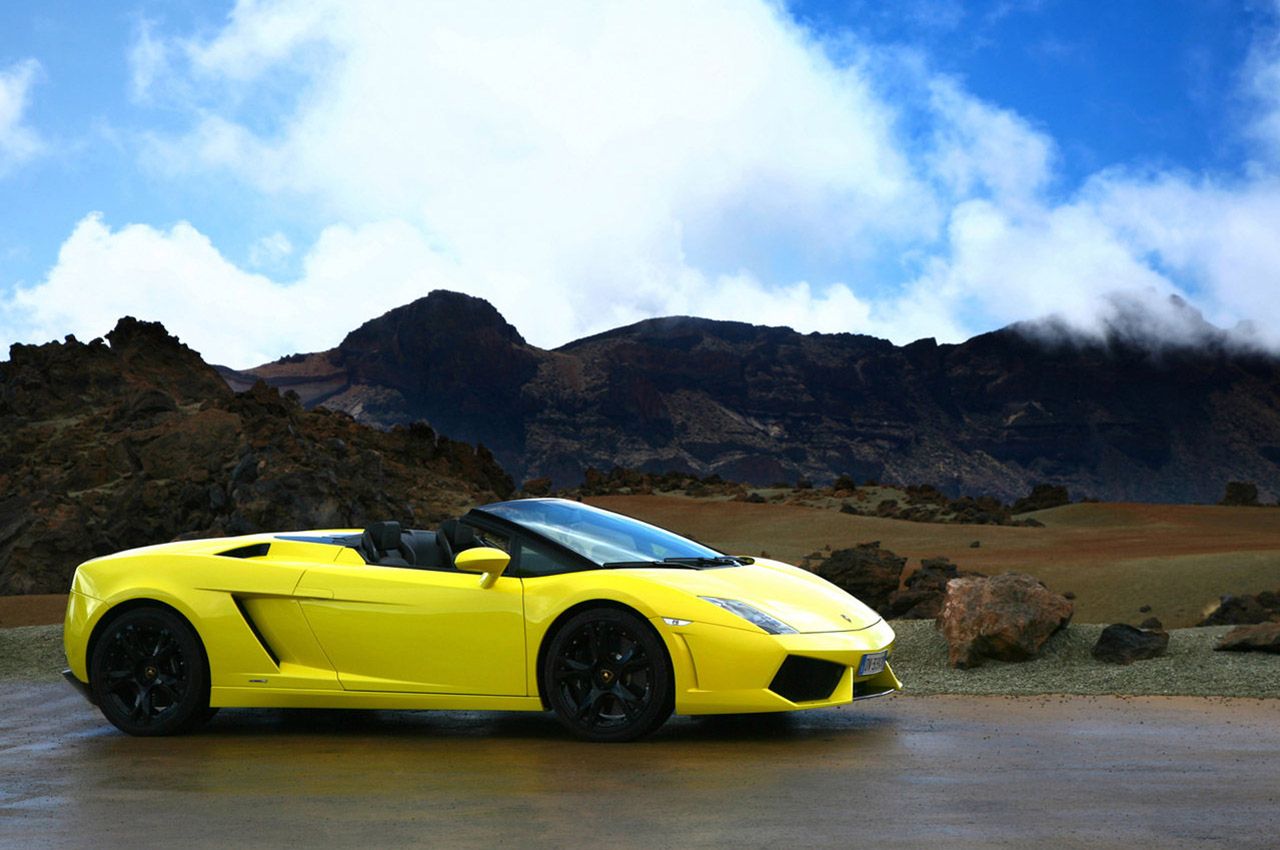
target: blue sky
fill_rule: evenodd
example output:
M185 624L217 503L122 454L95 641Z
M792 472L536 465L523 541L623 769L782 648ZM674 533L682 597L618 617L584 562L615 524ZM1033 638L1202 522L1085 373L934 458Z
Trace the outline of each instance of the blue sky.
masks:
M1018 320L1056 314L1083 333L1096 333L1138 304L1155 336L1177 339L1195 332L1167 296L1178 295L1224 326L1251 344L1276 347L1280 333L1280 53L1276 3L1217 0L1108 3L928 0L576 4L350 4L285 0L96 4L10 1L0 9L0 345L103 334L124 313L160 320L212 360L242 367L298 350L327 348L364 320L440 286L488 297L532 342L550 346L644 316L686 313L819 330L873 333L902 343L925 335L953 341Z

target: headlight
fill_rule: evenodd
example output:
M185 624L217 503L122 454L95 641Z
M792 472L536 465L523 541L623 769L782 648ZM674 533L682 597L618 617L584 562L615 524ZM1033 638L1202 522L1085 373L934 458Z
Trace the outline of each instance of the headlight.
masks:
M748 604L738 600L701 596L700 598L748 621L770 634L788 634L797 633L794 628L764 612Z

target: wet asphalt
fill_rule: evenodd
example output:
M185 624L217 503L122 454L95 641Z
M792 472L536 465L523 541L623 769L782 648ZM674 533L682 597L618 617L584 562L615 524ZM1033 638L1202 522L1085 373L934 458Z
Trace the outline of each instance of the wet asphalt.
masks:
M835 710L753 718L673 719L656 737L629 745L591 745L570 740L549 715L385 712L222 711L200 734L170 739L133 739L118 733L64 683L3 683L0 698L0 848L412 847L931 847L1280 847L1280 700L1083 697L892 697Z

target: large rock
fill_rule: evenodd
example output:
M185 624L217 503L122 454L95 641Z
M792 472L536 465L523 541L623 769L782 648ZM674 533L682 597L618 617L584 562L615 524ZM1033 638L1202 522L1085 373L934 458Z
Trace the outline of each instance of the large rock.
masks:
M1274 653L1280 653L1280 623L1264 623L1237 627L1229 632L1220 640L1215 649L1221 651L1250 651Z
M1280 592L1264 591L1255 595L1225 595L1220 598L1219 605L1197 625L1201 626L1234 625L1257 624L1280 619Z
M946 558L938 557L923 560L921 567L905 579L903 588L895 591L890 595L889 602L892 617L907 619L935 619L940 613L946 596L948 582L953 579L976 574L961 571Z
M1005 661L1024 661L1036 657L1044 643L1051 635L1068 624L1073 613L1073 604L1064 597L1051 591L1039 580L1025 574L1008 573L992 577L973 577L952 579L948 584L947 594L937 622L948 644L949 662L954 668L978 667L987 658Z
M815 570L817 574L850 593L885 617L892 616L891 596L898 590L901 575L907 559L881 548L878 541L861 544L855 547L833 551Z
M1169 641L1169 634L1162 630L1145 630L1121 623L1106 626L1091 651L1092 656L1099 661L1127 665L1139 660L1149 659L1165 654Z

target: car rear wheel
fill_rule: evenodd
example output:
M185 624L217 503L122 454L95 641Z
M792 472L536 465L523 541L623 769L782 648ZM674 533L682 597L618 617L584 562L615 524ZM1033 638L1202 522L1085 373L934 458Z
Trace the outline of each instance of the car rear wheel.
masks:
M175 612L162 607L143 607L129 610L110 622L97 640L90 663L90 687L101 711L112 724L128 734L140 736L161 736L189 731L207 721L215 711L209 707L209 685L205 656L199 639L189 624Z
M572 617L553 637L546 656L544 680L549 702L561 723L579 738L600 742L630 741L655 731L673 711L673 686L671 665L661 641L648 624L637 615L615 608L588 609Z

